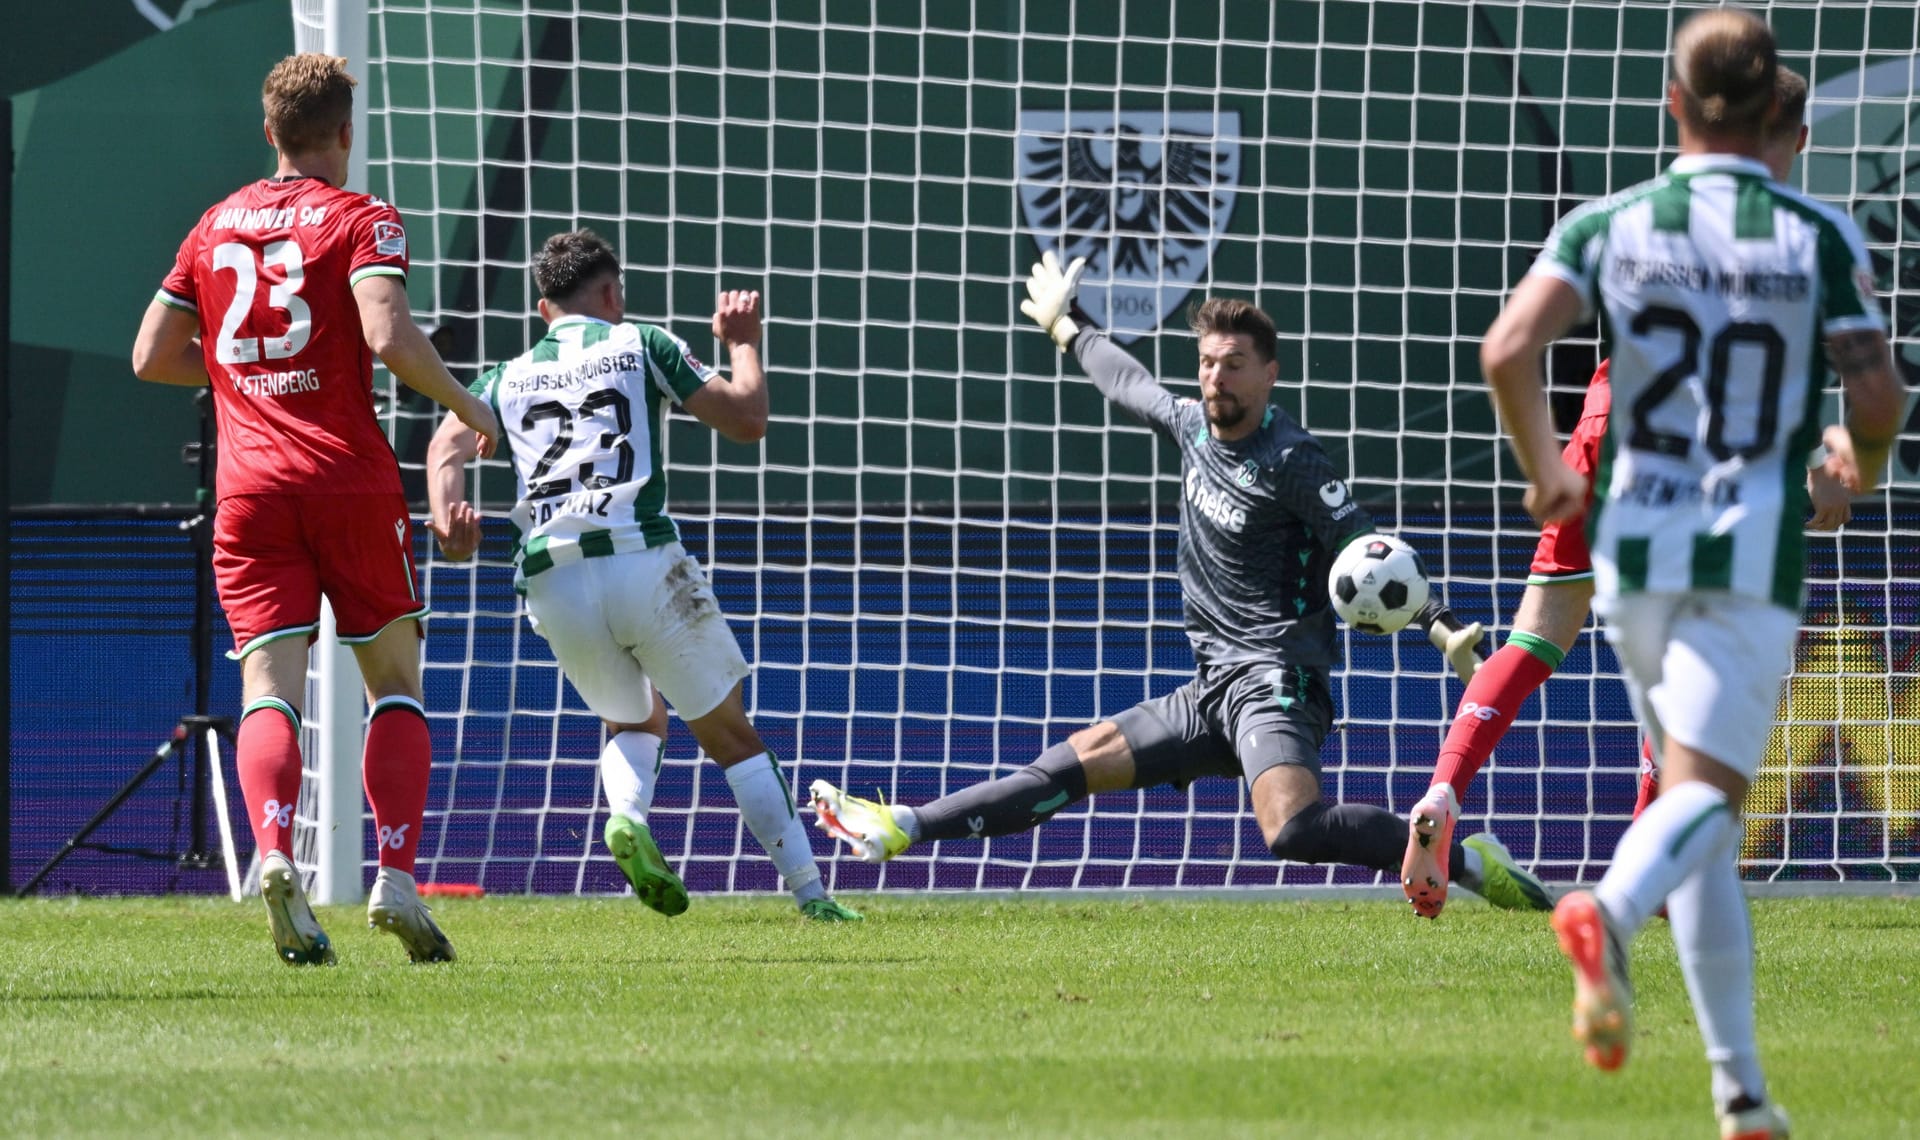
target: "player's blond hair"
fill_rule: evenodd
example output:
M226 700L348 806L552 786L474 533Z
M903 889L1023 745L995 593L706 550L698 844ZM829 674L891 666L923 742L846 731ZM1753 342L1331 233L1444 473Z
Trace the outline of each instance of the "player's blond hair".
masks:
M1731 7L1705 11L1687 20L1675 34L1672 57L1673 78L1681 88L1682 112L1689 126L1704 133L1716 135L1754 135L1771 127L1776 112L1777 52L1773 34L1765 22L1751 12Z
M301 154L323 148L351 117L354 79L346 70L347 60L322 53L300 53L283 58L268 74L261 90L267 125L277 148L285 154Z

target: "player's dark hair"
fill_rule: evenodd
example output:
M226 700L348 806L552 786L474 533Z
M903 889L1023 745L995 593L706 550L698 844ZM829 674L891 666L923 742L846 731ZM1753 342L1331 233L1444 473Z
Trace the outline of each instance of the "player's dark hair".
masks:
M1277 330L1270 316L1249 302L1234 298L1209 298L1189 311L1189 327L1196 336L1247 334L1263 363L1273 361L1277 355Z
M346 71L347 60L322 53L301 53L283 58L268 74L262 87L262 102L267 124L279 152L302 155L324 147L345 123L351 120L353 91L357 81Z
M1731 7L1705 11L1687 20L1675 34L1672 58L1673 77L1682 90L1682 111L1691 128L1713 135L1752 135L1767 129L1775 119L1778 60L1774 36L1765 22L1751 12Z
M592 230L584 229L549 236L533 260L533 277L541 296L552 302L563 303L575 296L588 283L604 274L619 275L621 268L612 246Z
M1792 68L1781 64L1777 69L1775 88L1778 111L1772 130L1773 135L1796 134L1805 123L1806 108L1810 92L1807 80Z

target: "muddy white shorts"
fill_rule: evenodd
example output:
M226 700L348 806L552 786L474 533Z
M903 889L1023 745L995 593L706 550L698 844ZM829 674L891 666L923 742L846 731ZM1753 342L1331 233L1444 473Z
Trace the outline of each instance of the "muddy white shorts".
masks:
M714 710L749 672L742 653L696 560L677 542L658 547L559 564L526 580L527 608L535 630L546 638L561 668L596 716L617 723L642 723L652 711L650 680L685 721L697 719Z

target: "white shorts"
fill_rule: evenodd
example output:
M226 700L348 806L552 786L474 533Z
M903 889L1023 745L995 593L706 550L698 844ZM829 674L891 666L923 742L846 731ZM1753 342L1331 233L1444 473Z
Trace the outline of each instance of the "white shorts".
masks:
M715 709L750 671L697 561L677 542L659 547L563 563L526 579L526 602L532 625L548 642L560 666L595 715L617 724L643 723L652 712L651 681L686 721L700 718Z
M1775 724L1782 682L1791 670L1800 621L1797 614L1760 599L1724 592L1641 594L1595 600L1595 608L1605 620L1606 635L1621 661L1636 711L1653 738L1656 758L1666 735L1753 779Z

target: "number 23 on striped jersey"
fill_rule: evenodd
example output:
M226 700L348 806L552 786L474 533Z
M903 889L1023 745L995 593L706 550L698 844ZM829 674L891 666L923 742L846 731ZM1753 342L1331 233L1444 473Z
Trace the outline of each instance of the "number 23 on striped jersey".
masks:
M287 240L270 243L258 252L261 264L284 268L283 280L272 283L266 300L269 306L287 313L291 323L284 334L265 338L264 357L270 361L294 356L307 346L311 335L311 312L304 300L297 295L304 284L304 263L302 250L296 242ZM262 359L262 338L237 336L244 320L251 310L258 279L253 246L238 242L227 242L213 248L212 264L216 270L232 270L236 279L233 299L224 315L216 342L216 360L226 364L251 363Z

